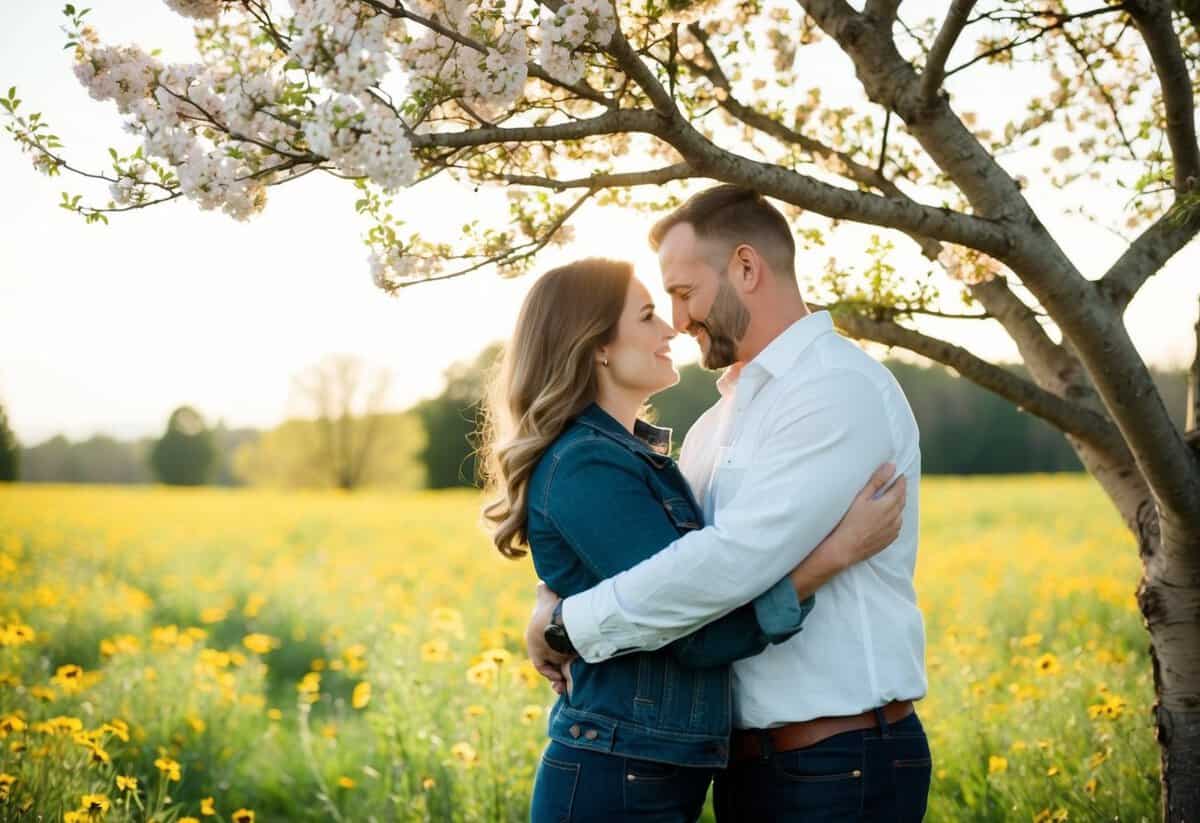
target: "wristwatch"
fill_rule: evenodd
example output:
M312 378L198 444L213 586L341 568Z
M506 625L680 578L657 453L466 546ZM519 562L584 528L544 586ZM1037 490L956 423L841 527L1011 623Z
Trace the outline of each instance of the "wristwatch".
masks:
M544 638L551 649L562 654L573 655L578 653L572 644L562 619L562 608L563 602L560 598L553 610L550 621L544 630Z

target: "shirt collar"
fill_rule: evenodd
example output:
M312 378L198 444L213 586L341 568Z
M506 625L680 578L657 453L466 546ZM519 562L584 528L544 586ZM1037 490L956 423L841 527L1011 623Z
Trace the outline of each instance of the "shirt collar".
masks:
M804 350L819 336L833 329L832 317L826 309L809 314L797 320L770 342L755 358L745 363L733 363L717 381L718 391L724 396L733 388L745 368L763 369L769 377L777 377L785 373L796 361Z
M578 421L597 431L609 436L634 450L656 459L656 464L661 459L670 455L673 429L653 425L642 419L636 419L632 434L618 421L600 407L597 403L592 402L578 416Z

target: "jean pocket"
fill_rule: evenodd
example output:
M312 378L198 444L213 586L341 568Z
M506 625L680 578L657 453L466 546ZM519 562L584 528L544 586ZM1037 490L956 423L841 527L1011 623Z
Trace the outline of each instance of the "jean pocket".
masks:
M677 765L637 759L625 758L625 776L626 782L652 781L663 781L676 777L679 773L681 767Z
M835 782L861 783L863 774L862 765L863 760L861 751L793 751L776 754L772 758L776 774L785 780L796 782L826 783Z
M687 819L696 819L701 812L707 793L710 774L707 770L636 759L626 758L624 762L624 808L627 814L668 813L674 818Z
M571 819L575 794L578 782L580 766L576 763L569 763L557 760L544 753L539 764L534 784L531 802L530 815L531 823L567 823Z
M772 804L787 809L787 819L810 821L841 821L858 819L864 804L863 754L861 749L818 749L783 752L773 756Z
M892 760L892 772L895 795L896 820L902 823L919 823L924 817L926 809L932 773L932 762L930 757L917 757Z

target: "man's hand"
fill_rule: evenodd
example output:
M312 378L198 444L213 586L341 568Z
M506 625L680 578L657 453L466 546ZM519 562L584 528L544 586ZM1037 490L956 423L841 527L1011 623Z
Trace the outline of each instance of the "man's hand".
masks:
M556 693L561 694L568 686L563 670L572 657L555 651L549 647L544 638L544 629L549 624L554 608L561 598L540 581L537 586L536 602L525 632L525 638L528 657L538 672L548 679Z

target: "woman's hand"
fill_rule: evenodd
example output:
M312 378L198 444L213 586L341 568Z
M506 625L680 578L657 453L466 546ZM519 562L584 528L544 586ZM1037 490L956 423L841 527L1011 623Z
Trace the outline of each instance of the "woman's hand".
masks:
M906 478L901 474L890 487L884 490L896 471L893 463L885 463L876 470L833 531L793 571L790 576L799 596L803 598L813 593L831 577L852 565L872 557L895 541L901 531L903 510L906 500Z
M895 541L902 527L902 514L906 499L906 479L902 474L889 489L883 490L895 473L895 464L886 463L875 471L865 487L856 497L850 508L826 540L830 542L844 568L867 559L881 551Z

